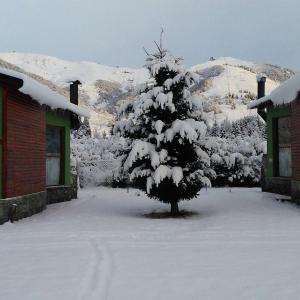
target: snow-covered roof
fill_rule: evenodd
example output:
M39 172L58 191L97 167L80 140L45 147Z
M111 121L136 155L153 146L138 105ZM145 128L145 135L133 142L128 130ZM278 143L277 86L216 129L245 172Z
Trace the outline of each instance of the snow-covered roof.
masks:
M51 90L48 86L44 85L28 76L22 73L15 71L3 68L0 67L0 74L10 76L19 79L23 80L23 85L19 89L21 93L28 95L33 99L42 105L46 105L53 109L62 109L70 111L78 115L85 117L89 117L89 112L86 110L75 105L71 103L63 96Z
M300 91L300 74L296 74L296 75L292 77L286 81L277 88L275 89L268 95L259 99L255 100L248 104L248 108L252 109L264 104L269 101L274 105L277 106L291 103L292 102L297 99L298 95Z

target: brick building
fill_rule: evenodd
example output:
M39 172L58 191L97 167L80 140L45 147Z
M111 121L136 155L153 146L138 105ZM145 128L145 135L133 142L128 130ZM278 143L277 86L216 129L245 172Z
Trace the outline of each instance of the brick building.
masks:
M264 96L265 77L258 77L258 99L248 105L249 108L257 108L260 116L266 121L267 127L267 154L264 160L264 164L262 180L262 190L291 196L293 201L300 204L300 75L296 75L285 82L269 95Z
M78 82L72 82L71 87L71 102L62 96L54 92L47 87L23 74L0 68L0 224L11 219L20 219L41 211L50 203L66 201L76 196L76 188L73 189L70 162L70 129L78 124L78 115L87 117L87 113L78 107Z

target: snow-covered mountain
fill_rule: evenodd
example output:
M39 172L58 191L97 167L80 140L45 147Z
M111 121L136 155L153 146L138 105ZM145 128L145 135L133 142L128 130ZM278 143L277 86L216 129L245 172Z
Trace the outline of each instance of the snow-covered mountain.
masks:
M107 131L114 121L114 115L115 109L119 102L132 97L135 86L148 80L148 73L146 69L134 69L122 67L111 67L91 62L72 62L44 55L16 53L0 53L0 66L23 72L46 84L53 89L68 97L68 82L78 78L82 83L80 90L80 105L90 109L92 129L102 132ZM255 75L263 73L267 76L266 93L270 92L280 84L295 73L288 69L266 64L258 64L227 57L216 59L212 59L206 63L193 66L191 70L198 73L202 80L192 88L192 92L207 99L209 104L208 110L211 111L212 120L216 118L219 122L225 119L235 120L255 112L246 109L247 102L256 97L257 84Z
M80 87L80 105L90 109L91 113L91 124L93 129L99 131L108 131L108 129L114 121L114 112L116 103L128 96L135 85L145 82L148 77L147 69L134 69L118 67L110 67L91 62L72 62L48 56L35 54L13 53L0 53L0 66L23 72L46 84L52 88L68 97L68 82L75 79L79 79L82 83Z
M216 59L213 58L208 62L191 67L191 70L199 74L202 78L199 84L193 88L193 92L200 95L208 100L209 106L209 110L212 111L212 120L216 119L219 122L225 119L229 119L230 121L234 121L243 117L256 113L255 110L251 110L247 109L247 104L252 100L257 98L257 75L263 74L267 77L266 88L266 94L268 94L283 82L295 74L292 70L269 64L258 64L229 57L223 57Z

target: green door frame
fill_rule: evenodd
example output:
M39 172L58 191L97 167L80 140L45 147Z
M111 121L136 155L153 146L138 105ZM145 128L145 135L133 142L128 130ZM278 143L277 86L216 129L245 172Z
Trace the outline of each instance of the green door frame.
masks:
M275 177L277 176L276 167L276 147L275 145L277 141L276 142L277 123L277 119L282 117L286 117L291 115L291 108L290 104L285 106L273 107L269 107L267 110L267 169L266 176L269 177Z
M64 142L62 143L62 147L64 148L62 152L63 154L63 160L62 160L64 167L63 165L64 174L62 174L62 181L65 186L70 186L71 184L71 165L70 154L71 156L70 149L70 127L71 129L70 113L67 111L55 111L49 110L47 111L46 112L46 126L54 126L63 128L63 132Z

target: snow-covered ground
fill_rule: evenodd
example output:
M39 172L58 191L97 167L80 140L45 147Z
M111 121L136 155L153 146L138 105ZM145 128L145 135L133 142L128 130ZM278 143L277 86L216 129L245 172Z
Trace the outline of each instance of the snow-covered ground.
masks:
M259 189L218 189L202 190L197 200L181 203L182 208L200 213L188 219L147 219L141 215L149 212L169 209L162 204L149 199L133 190L97 188L80 191L79 199L66 203L51 205L42 213L15 223L0 226L0 281L1 299L43 300L110 299L119 300L190 299L298 299L300 292L299 278L300 274L300 211L294 204L276 202L273 195L260 193Z

